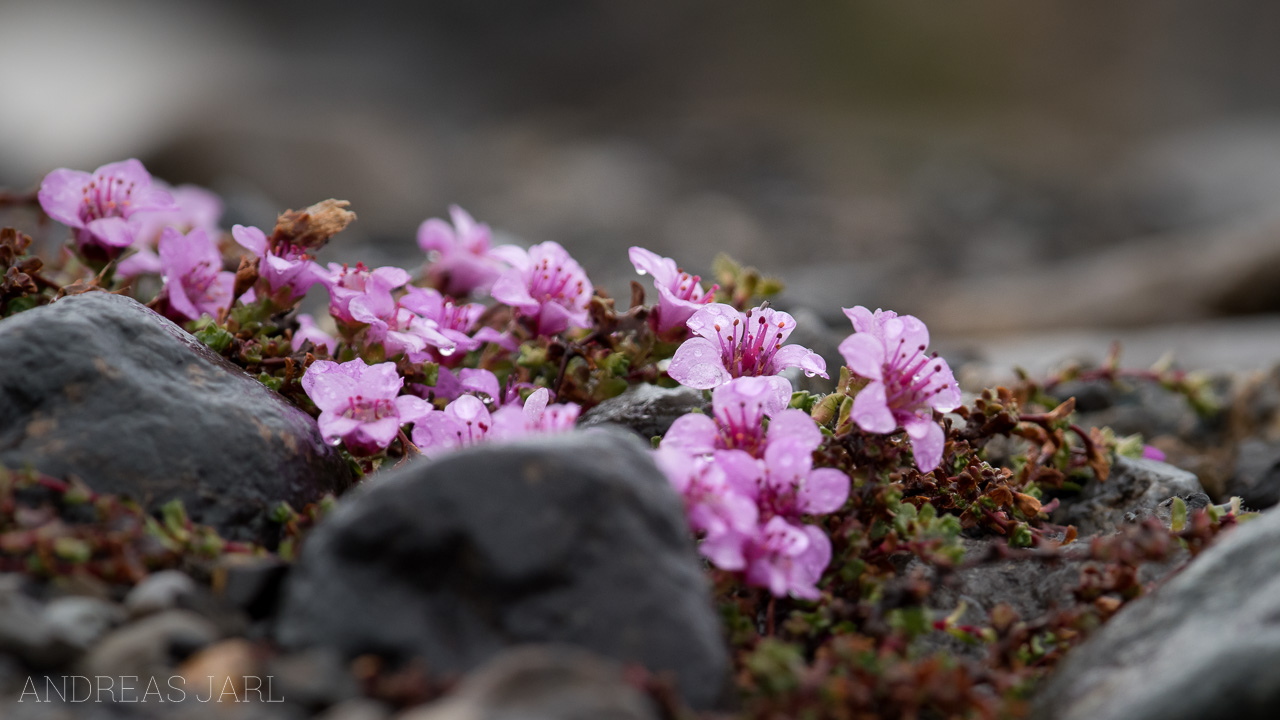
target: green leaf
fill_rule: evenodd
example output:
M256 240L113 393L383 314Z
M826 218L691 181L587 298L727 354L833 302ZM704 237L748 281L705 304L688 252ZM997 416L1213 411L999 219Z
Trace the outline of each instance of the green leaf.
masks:
M1172 504L1172 511L1170 523L1171 530L1175 532L1180 532L1185 528L1187 519L1187 506L1184 500L1180 497L1174 496Z
M222 327L211 322L196 330L194 335L197 339L215 352L221 354L229 347L234 339L233 335Z

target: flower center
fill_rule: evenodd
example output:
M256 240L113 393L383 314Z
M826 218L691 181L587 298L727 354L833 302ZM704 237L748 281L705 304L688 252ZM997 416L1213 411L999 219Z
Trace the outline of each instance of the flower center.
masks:
M529 289L530 295L543 302L554 301L574 307L584 292L584 285L581 279L576 277L575 273L567 271L560 265L552 266L549 259L543 259L535 268L531 278Z
M928 398L946 390L945 384L933 385L943 365L939 362L932 365L937 359L937 353L929 355L925 354L925 345L920 345L909 353L905 347L905 339L900 339L892 357L885 367L886 401L891 408L907 409L918 407L926 402Z
M716 409L715 416L719 431L717 439L717 447L721 449L736 449L743 450L754 456L758 457L764 441L763 419L764 415L762 406L749 404L743 400L735 407L731 405Z
M81 206L78 214L83 223L107 217L125 217L132 203L132 195L136 184L132 182L127 183L121 178L103 175L97 175L83 188Z
M344 410L343 416L355 419L363 423L373 422L389 416L396 416L397 414L394 402L388 399L377 399L365 398L360 395L349 398L348 408Z
M734 319L730 327L724 328L719 324L714 325L720 344L724 365L733 377L759 376L773 374L772 361L784 337L782 329L786 324L782 321L778 322L775 329L764 316L759 316L756 323L757 327L753 329L749 327L750 323L740 319Z

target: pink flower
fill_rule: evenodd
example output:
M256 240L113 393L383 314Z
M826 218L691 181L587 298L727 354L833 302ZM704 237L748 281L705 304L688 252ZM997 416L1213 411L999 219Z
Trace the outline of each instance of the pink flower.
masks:
M485 309L483 305L476 303L457 304L454 300L433 289L408 286L405 295L398 301L401 307L406 308L433 325L434 329L452 343L452 347L439 343L428 342L429 346L439 350L410 353L409 360L416 363L430 362L458 364L465 354L488 342L496 343L512 351L517 348L509 336L487 327L475 328Z
M811 350L797 345L782 345L795 327L795 320L787 313L765 307L752 309L748 316L726 304L712 303L694 312L686 323L695 336L688 339L678 348L667 369L668 375L682 384L693 388L708 389L724 384L732 378L775 375L790 367L800 367L807 375L827 377L825 361ZM785 390L789 399L790 389Z
M311 342L314 347L328 354L332 354L337 344L337 340L319 328L310 314L300 314L297 318L299 329L293 335L291 346L295 352L301 350L306 342Z
M351 267L330 262L327 272L320 271L320 281L329 289L330 297L329 312L336 320L351 325L361 322L352 316L350 308L352 301L358 297L368 296L367 301L379 308L395 305L391 291L409 282L410 276L408 272L400 268L387 266L371 270L361 263Z
M775 596L792 595L803 599L816 600L820 595L816 585L830 561L832 553L830 541L821 529L811 525L797 526L780 517L774 517L761 527L746 548L747 566L746 579L749 584L768 588Z
M135 252L122 260L117 267L117 276L124 278L145 274L159 274L162 270L159 258L155 251L156 246L164 228L171 227L185 233L195 229L203 229L213 237L219 237L218 223L223 211L222 201L215 193L196 185L183 185L169 190L177 209L145 211L139 212L134 219L138 224L133 247Z
M664 446L655 453L654 459L684 500L690 527L704 535L698 550L719 568L731 571L745 570L747 563L745 551L748 542L756 533L759 513L756 503L731 484L722 467L708 457L690 457L679 450Z
M532 434L546 434L570 431L574 428L581 409L576 403L550 404L550 391L545 388L538 388L531 393L524 402L522 407L518 407L513 403L507 403L493 414L501 437L516 437Z
M438 218L428 219L419 226L417 237L418 246L429 255L427 276L432 283L454 297L466 297L474 291L487 291L506 265L498 258L490 253L491 233L489 225L476 223L466 211L455 205L450 207L452 225Z
M581 267L559 244L549 241L530 247L527 252L511 245L495 249L512 267L501 274L494 283L491 290L492 297L500 302L516 309L519 314L533 320L538 335L552 335L563 331L570 327L588 327L590 323L588 307L594 289Z
M494 421L484 402L472 395L462 395L448 404L442 412L433 413L414 427L413 441L424 455L435 456L454 448L472 445L484 441L493 429Z
M1143 458L1162 462L1166 460L1166 454L1159 449L1151 445L1143 444L1142 455Z
M885 434L895 432L898 427L905 429L910 440L917 465L924 472L930 472L940 464L945 443L945 435L940 425L933 420L933 411L948 412L957 408L961 402L960 390L947 363L936 354L926 355L929 333L924 323L912 316L878 310L873 314L867 308L860 306L843 310L857 331L842 342L839 349L850 370L871 381L855 397L851 418L866 432Z
M217 317L231 305L235 279L234 273L222 270L222 258L217 248L203 229L196 229L184 235L175 229L166 227L159 243L159 254L165 284L161 292L167 297L171 317L176 315L176 319L194 320L206 314Z
M358 358L345 363L317 360L308 369L301 382L304 390L322 412L318 420L319 428L326 441L336 444L340 441L348 451L357 455L372 455L386 449L399 432L401 426L410 423L418 423L434 414L431 405L422 399L411 395L398 395L404 382L391 362L369 366Z
M630 247L629 257L637 272L642 275L648 274L653 276L655 286L659 293L659 303L654 310L657 331L662 334L675 327L683 325L700 308L714 299L715 286L704 292L699 278L679 270L674 260L659 256L649 250L639 247Z
M152 177L136 158L101 166L92 173L60 168L49 173L42 182L38 195L41 206L50 217L75 229L75 240L80 252L95 259L112 259L134 243L139 224L138 214L145 211L169 210L175 207L172 196L164 190L152 187Z
M235 241L259 259L258 267L259 277L265 280L270 296L280 296L281 304L291 305L303 297L312 286L320 281L324 272L302 248L291 246L271 248L265 234L260 228L238 225L232 227L232 234Z
M713 416L691 413L678 417L664 437L661 446L681 449L691 455L710 454L717 450L736 449L756 455L763 450L765 433L763 422L765 417L778 415L785 409L790 399L790 387L785 379L776 377L747 377L733 380L716 388L712 395ZM780 393L779 386L785 386Z

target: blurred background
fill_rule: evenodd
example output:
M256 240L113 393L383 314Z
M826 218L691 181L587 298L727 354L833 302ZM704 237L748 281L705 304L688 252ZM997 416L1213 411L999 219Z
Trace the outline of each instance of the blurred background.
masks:
M571 0L448 0L404 6L371 2L3 0L0 11L0 188L31 190L52 167L85 169L133 155L168 182L206 184L226 197L230 222L270 225L277 211L332 197L348 199L361 218L324 259L415 264L417 223L458 203L512 242L559 241L614 295L624 298L633 275L624 250L640 244L704 273L720 251L784 278L786 308L808 308L844 332L839 307L860 304L918 314L950 348L1032 368L1075 352L1099 354L1113 336L1125 340L1135 363L1175 349L1187 365L1255 366L1280 359L1280 4L1266 0L1136 0L1126 3L1004 0L794 3Z

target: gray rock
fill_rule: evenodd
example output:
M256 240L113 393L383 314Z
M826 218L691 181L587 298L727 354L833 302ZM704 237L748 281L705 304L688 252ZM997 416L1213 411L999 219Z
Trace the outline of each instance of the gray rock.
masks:
M80 652L87 650L100 638L124 620L126 616L124 609L117 605L97 598L73 596L57 598L49 602L44 609L43 618L51 633L58 639Z
M63 665L75 657L76 651L54 633L44 615L44 609L40 602L24 592L25 578L15 574L0 575L0 652L13 654L34 669L49 669Z
M507 651L468 676L456 692L443 701L406 713L400 720L656 720L658 716L651 702L637 690L623 681L620 666L574 648L529 646Z
M1152 593L1125 607L1082 646L1071 651L1035 698L1032 716L1049 720L1190 720L1200 718L1272 718L1280 704L1280 594L1280 514L1273 511L1243 525L1194 560L1185 570Z
M1226 484L1226 495L1231 496L1240 496L1248 508L1265 509L1280 503L1280 442L1270 442L1259 439L1249 439L1240 443L1237 450L1235 475Z
M98 492L127 494L152 510L170 499L181 499L194 520L215 526L228 537L270 542L268 512L282 500L299 507L330 492L342 492L351 482L350 470L335 449L323 443L314 420L243 372L229 364L172 323L129 298L103 293L86 293L7 318L0 325L0 462L14 468L30 465L54 477L78 476Z
M1054 559L1020 558L1003 558L992 553L993 546L1006 544L1002 538L964 539L965 563L988 557L990 561L958 569L941 578L927 602L930 608L948 614L965 604L960 623L981 626L989 622L989 614L998 604L1008 604L1024 621L1033 622L1057 608L1067 607L1075 603L1072 591L1081 582L1081 571L1090 563L1088 542L1077 542L1063 548L1061 557ZM919 647L926 650L943 650L981 660L989 650L985 645L965 643L939 631L923 635ZM1139 582L1154 582L1167 574L1185 560L1187 554L1183 550L1164 563L1145 562L1139 569ZM937 570L914 559L902 575L907 578L917 567L931 580L937 579Z
M182 598L193 595L197 592L196 583L185 573L175 570L166 570L149 575L130 590L123 601L125 606L133 616L141 616L179 607Z
M466 672L513 644L544 642L572 644L624 662L637 662L656 672L670 672L687 700L699 708L717 704L727 683L728 657L702 569L689 536L680 501L639 440L621 431L593 431L459 451L434 461L421 461L385 475L348 498L309 535L298 562L287 581L277 628L278 639L287 649L325 644L351 656L372 651L396 660L422 656L433 673Z
M214 571L214 585L217 595L226 603L245 612L254 619L260 619L268 616L275 610L283 580L290 568L289 564L277 558L241 556L225 556Z
M1174 496L1187 498L1197 493L1203 494L1203 489L1194 474L1155 460L1119 457L1112 467L1110 477L1104 482L1089 481L1078 497L1063 499L1062 504L1053 514L1054 523L1075 525L1081 536L1114 532L1130 512L1140 512L1144 509L1153 510L1163 501Z
M630 428L646 440L665 434L675 420L685 414L696 409L710 413L710 403L705 400L702 391L687 387L665 388L646 383L632 387L622 394L604 401L584 414L579 423L579 427L588 428L610 423Z
M359 685L338 652L328 648L318 647L273 658L267 664L267 674L273 677L273 684L280 696L295 704L314 710L327 707L357 697L361 694Z
M1142 434L1145 439L1168 435L1187 440L1201 440L1211 429L1209 424L1199 417L1185 398L1150 382L1135 382L1113 383L1106 381L1073 381L1054 388L1051 394L1062 401L1071 396L1076 398L1079 423L1084 427L1110 427L1119 435Z
M217 640L219 635L216 626L195 613L184 610L168 610L142 619L113 631L87 653L80 661L79 672L84 675L125 676L138 676L144 684L152 676L167 678L175 666L188 656Z
M314 720L386 720L390 715L390 708L383 703L365 698L357 698L343 702L329 708L315 717Z

